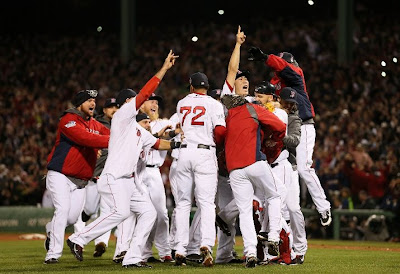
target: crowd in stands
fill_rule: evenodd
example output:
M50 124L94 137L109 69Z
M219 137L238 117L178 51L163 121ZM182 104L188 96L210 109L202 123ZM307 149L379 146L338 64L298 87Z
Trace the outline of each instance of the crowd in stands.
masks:
M148 26L138 28L132 57L126 64L120 60L118 35L105 32L82 36L28 35L8 35L1 37L0 52L1 69L0 76L0 205L35 205L40 202L45 188L46 160L55 139L58 120L63 111L71 106L69 101L77 90L89 88L98 90L97 111L101 111L101 107L106 98L115 96L120 89L128 87L138 90L160 65L165 54L171 47L180 57L179 63L163 81L157 92L165 98L161 111L162 116L168 118L174 113L177 101L186 94L189 75L197 71L203 71L210 79L211 88L221 88L225 79L230 55L234 45L237 25L219 25L209 22L198 26L190 24L177 26ZM304 71L309 95L315 109L317 135L314 156L314 165L333 209L380 208L394 212L399 216L400 176L399 164L400 150L400 51L400 22L386 19L382 16L357 18L353 42L353 60L344 66L337 63L337 20L284 22L271 23L255 17L248 26L241 26L248 36L243 46L240 67L251 71L250 89L260 82L271 78L271 72L262 64L247 61L247 49L254 45L259 47L267 53L291 52ZM302 206L312 208L313 204L306 192L302 190ZM397 226L397 230L391 225L391 238L399 238L399 218L391 220ZM190 40L194 34L200 38L196 43ZM168 175L168 165L162 170ZM386 71L386 77L382 76L381 71ZM168 187L168 176L164 177Z

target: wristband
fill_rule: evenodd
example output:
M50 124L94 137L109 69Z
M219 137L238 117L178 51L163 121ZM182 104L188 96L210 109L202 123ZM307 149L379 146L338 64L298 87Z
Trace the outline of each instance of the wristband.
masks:
M170 138L174 138L177 134L176 135L175 130L170 130L172 131L168 131L170 132L168 133Z
M170 142L171 148L171 149L180 148L181 144L181 142L177 142L174 141Z

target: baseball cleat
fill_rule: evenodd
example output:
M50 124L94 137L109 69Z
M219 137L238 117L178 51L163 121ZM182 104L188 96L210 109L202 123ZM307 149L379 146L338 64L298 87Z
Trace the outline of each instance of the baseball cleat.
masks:
M168 255L167 256L161 257L160 260L162 262L175 262L175 260L171 257L173 256Z
M325 227L330 225L332 221L331 215L331 211L329 210L326 211L321 213L320 214L320 219L322 226L326 226Z
M186 260L189 262L198 263L196 264L201 264L203 261L203 257L201 255L197 254L190 254L186 256Z
M133 264L123 265L124 268L151 268L153 267L149 265L145 262L140 262Z
M248 268L254 268L256 265L258 261L257 257L253 256L248 257L246 258L246 262L245 267Z
M125 255L126 255L127 251L124 251L122 252L116 256L113 260L113 262L118 263L122 263L123 260Z
M180 254L176 253L175 256L175 265L178 266L186 266L186 257Z
M149 262L160 262L160 260L156 259L156 258L152 256L148 258L144 261Z
M106 250L106 244L103 242L99 242L101 243L96 244L94 253L93 254L94 257L101 257Z
M280 256L279 247L279 242L270 241L269 240L267 244L268 246L268 252L270 255L279 257Z
M200 252L203 259L203 263L202 264L207 267L212 267L213 265L213 258L210 251L209 251L208 247L203 246L203 247L200 248Z
M75 243L74 243L68 239L67 242L67 244L70 248L71 252L75 257L77 260L82 261L83 261L83 248L79 245Z
M51 258L49 259L44 261L44 264L55 264L59 262L59 260L55 258Z
M257 239L260 241L268 241L268 232L259 232L257 235Z

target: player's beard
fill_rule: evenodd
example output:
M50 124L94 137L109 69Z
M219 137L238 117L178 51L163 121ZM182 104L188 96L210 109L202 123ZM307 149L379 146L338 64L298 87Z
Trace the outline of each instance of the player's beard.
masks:
M152 113L154 112L151 112L148 114L151 121L159 119L159 113L158 112Z

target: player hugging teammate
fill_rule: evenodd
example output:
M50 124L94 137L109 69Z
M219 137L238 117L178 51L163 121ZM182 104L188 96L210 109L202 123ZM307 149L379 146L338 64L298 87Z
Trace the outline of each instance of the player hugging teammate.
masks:
M321 225L328 226L332 221L330 207L315 171L312 167L312 154L315 141L314 110L307 93L303 72L292 55L286 52L276 55L263 53L259 48L253 47L249 50L249 60L263 62L275 71L274 77L257 85L254 96L249 96L250 84L250 72L239 70L240 51L246 37L239 25L234 49L229 60L227 76L222 89L211 91L208 77L202 72L193 73L189 79L189 94L178 102L175 114L168 120L158 118L158 107L163 98L153 93L166 72L174 65L177 57L170 51L161 69L142 89L139 94L130 89L123 89L116 97L116 103L119 108L113 116L109 138L108 131L104 130L106 137L91 135L95 143L82 142L89 148L79 157L93 156L99 148L104 148L109 139L108 154L104 168L98 177L96 186L104 207L98 218L69 237L67 243L76 258L82 262L84 245L118 226L118 241L113 261L127 268L152 268L147 262L158 261L184 266L190 263L199 263L208 268L215 264L242 263L248 268L276 263L290 265L303 263L307 248L304 218L300 208L299 177L304 180L320 215ZM50 157L48 185L56 199L59 192L52 189L55 181L59 181L70 195L79 196L80 202L70 222L66 212L46 226L48 238L46 242L47 254L45 264L58 263L62 248L62 238L66 226L75 222L83 206L83 194L78 190L85 186L85 182L77 187L66 168L55 169L58 142L55 151ZM60 127L59 142L66 141L79 116L86 114L81 123L86 123L91 120L94 94L86 90L83 97L74 104L78 107ZM159 167L163 165L166 153L159 150L172 150L173 161L170 170L171 189L176 204L170 221L167 213L165 193ZM242 233L245 257L239 259L234 249L236 232L235 225L237 218ZM91 174L74 176L81 181L92 179L95 162L92 158ZM197 208L193 221L188 222L193 203ZM158 250L160 260L155 259L152 254L153 242ZM218 244L215 261L212 252L217 236ZM57 204L70 204L68 200ZM82 140L75 139L77 145ZM62 225L56 230L57 223Z

